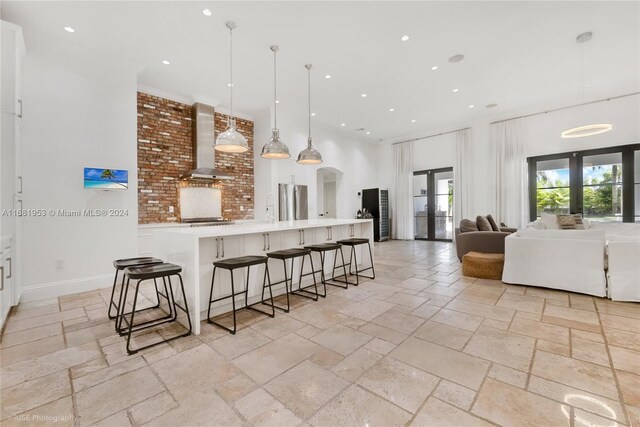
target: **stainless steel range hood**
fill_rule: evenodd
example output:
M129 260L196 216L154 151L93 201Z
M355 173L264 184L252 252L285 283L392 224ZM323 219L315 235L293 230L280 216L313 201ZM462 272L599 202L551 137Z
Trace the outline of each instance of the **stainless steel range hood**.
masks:
M214 107L201 103L197 103L192 106L192 128L194 169L180 177L182 179L196 179L225 180L234 179L228 173L220 169L215 168L215 137L214 114Z

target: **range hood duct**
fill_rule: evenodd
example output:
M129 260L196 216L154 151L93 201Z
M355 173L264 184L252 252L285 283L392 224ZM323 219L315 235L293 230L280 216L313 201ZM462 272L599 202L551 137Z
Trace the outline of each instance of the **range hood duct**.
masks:
M234 179L228 173L220 169L215 168L215 137L214 114L214 107L201 103L195 103L192 107L192 120L193 156L195 169L181 176L181 179L194 179L225 180Z

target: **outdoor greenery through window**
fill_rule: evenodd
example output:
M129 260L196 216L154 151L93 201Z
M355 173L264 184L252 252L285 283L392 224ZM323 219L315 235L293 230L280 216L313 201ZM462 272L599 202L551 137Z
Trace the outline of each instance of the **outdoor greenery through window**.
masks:
M589 156L583 157L583 167L582 171L583 181L583 216L586 218L610 221L622 221L623 194L622 193L622 153L610 153L601 155Z
M537 174L536 178L537 190L536 198L537 216L540 216L544 212L559 214L565 214L569 213L570 207L570 182L569 159L557 159L537 162Z

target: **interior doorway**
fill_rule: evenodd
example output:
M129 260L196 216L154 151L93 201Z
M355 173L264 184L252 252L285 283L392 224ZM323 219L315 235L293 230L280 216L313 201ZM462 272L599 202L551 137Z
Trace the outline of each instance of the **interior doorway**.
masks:
M453 168L441 168L414 172L413 182L414 202L414 229L415 239L422 240L452 241L453 236Z
M337 210L338 190L341 172L332 168L319 168L317 171L317 197L318 217L329 218L337 218Z

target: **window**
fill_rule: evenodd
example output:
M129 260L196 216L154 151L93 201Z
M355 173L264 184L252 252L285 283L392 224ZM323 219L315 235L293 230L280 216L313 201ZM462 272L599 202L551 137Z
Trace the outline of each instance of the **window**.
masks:
M612 147L600 149L557 154L528 158L530 217L533 221L544 212L559 214L574 213L582 213L585 218L598 221L640 222L640 144Z

